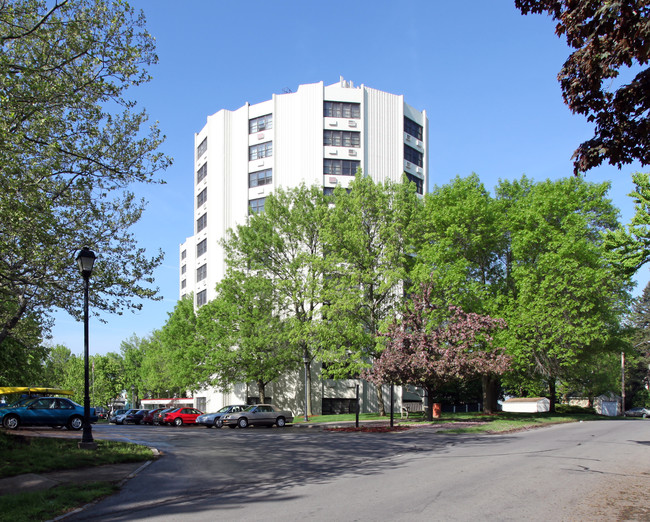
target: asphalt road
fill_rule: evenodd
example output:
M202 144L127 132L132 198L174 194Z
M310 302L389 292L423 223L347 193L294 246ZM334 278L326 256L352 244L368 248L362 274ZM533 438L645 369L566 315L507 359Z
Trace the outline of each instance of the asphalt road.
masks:
M506 435L447 435L428 428L394 433L337 433L298 427L244 430L97 425L93 431L96 438L113 438L154 445L165 455L128 482L121 492L67 520L135 520L162 521L231 519L260 520L394 520L415 521L426 520L518 520L650 520L647 493L650 489L650 421L610 420L559 425ZM636 505L638 497L646 497L644 506Z

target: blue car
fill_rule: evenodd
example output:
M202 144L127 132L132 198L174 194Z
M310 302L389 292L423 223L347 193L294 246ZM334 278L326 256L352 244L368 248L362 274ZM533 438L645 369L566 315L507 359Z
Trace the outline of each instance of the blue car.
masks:
M4 428L14 430L22 426L49 426L55 428L65 427L70 430L79 430L83 427L84 408L70 399L58 397L41 397L19 402L11 406L0 409L0 422ZM97 422L98 418L93 407L90 411L90 422Z

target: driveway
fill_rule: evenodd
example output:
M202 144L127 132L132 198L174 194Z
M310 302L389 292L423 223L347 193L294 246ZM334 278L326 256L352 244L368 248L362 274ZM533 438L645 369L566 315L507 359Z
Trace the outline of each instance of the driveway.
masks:
M304 428L228 430L205 429L197 427L95 426L94 437L128 440L158 447L165 455L131 479L120 493L68 519L75 520L136 520L159 521L232 519L269 520L642 520L650 518L648 509L635 506L634 496L637 489L646 497L650 482L650 421L625 421L610 420L559 425L506 435L448 435L420 429L394 433L336 433Z

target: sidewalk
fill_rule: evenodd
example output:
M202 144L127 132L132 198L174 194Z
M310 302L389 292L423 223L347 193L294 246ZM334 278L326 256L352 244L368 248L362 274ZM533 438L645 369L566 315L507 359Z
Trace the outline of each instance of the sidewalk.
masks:
M12 494L49 489L62 484L69 484L100 481L106 481L120 484L133 477L153 461L108 465L72 470L58 471L39 474L29 473L0 479L0 495Z

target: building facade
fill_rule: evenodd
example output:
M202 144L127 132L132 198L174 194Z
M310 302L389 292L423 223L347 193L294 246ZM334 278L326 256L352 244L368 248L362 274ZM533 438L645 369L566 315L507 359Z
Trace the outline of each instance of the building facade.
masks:
M232 227L244 223L249 213L263 211L265 198L277 187L290 188L301 184L322 186L326 193L338 185L348 187L358 168L376 182L401 181L403 175L416 184L417 192L423 195L428 183L428 122L425 111L419 111L405 103L403 97L363 86L356 87L342 78L338 83L326 86L322 82L299 86L296 92L275 95L269 100L253 105L247 104L234 111L222 110L207 118L207 123L195 137L194 180L194 234L180 245L179 293L181 297L193 293L196 308L215 298L216 284L225 274L224 252L219 242ZM207 409L221 405L208 399Z

